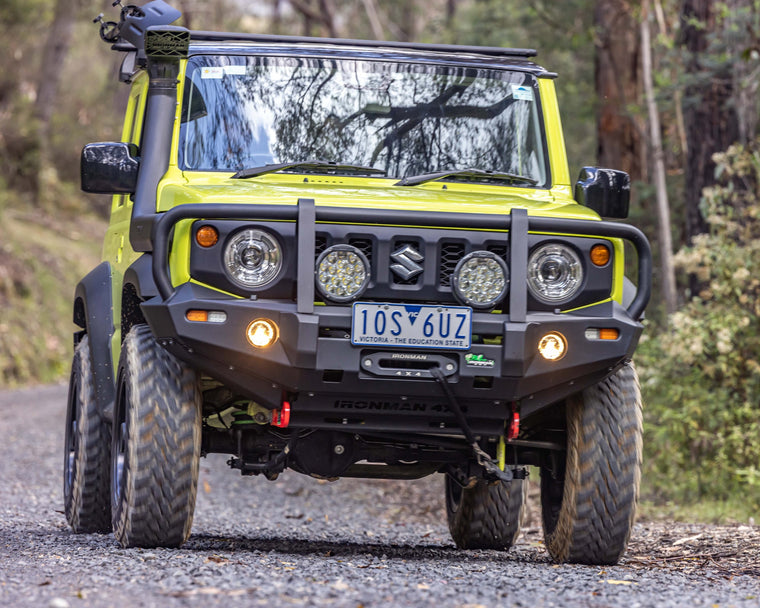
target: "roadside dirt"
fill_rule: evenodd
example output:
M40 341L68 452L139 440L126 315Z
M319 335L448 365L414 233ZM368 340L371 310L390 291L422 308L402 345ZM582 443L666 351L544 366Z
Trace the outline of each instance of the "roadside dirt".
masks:
M330 484L287 472L274 483L243 477L227 468L223 454L202 460L196 515L190 540L180 549L121 549L110 534L72 534L62 514L61 469L66 386L55 386L0 393L0 432L6 451L0 470L0 607L179 608L302 606L341 608L404 606L447 608L609 608L616 605L634 608L757 608L760 604L760 529L753 526L720 526L642 521L635 525L628 552L617 566L604 567L552 563L544 548L535 480L523 533L509 552L456 550L447 529L443 500L443 477L437 475L413 482L345 479Z
M728 578L741 575L748 575L760 578L760 525L720 525L662 521L637 521L628 548L620 564L638 570L653 570L657 569L697 575L701 573ZM545 558L543 542L539 488L536 479L532 479L524 522L516 549L535 554L536 560ZM429 488L415 484L400 485L393 489L394 503L401 505L393 512L378 513L378 515L397 516L402 512L405 519L423 521L429 518L431 510L429 497L421 495ZM420 511L413 505L428 505L428 509Z

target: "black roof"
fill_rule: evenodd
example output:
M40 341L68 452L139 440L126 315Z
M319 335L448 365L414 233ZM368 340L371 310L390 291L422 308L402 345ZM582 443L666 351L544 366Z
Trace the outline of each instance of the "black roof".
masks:
M406 42L325 38L202 31L190 31L190 54L207 53L274 53L287 55L298 54L317 56L383 58L387 59L476 65L482 67L497 67L529 72L538 76L551 77L555 76L529 59L537 54L534 49L471 46Z

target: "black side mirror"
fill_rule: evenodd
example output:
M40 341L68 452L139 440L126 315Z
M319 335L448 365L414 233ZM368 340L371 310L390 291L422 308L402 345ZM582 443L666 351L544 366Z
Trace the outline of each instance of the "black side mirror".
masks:
M139 167L138 151L137 146L133 144L113 142L91 143L83 147L80 166L81 182L81 189L86 192L104 194L131 194L135 192Z
M588 207L597 212L600 216L615 219L622 219L628 216L630 196L630 178L628 174L622 171L610 169L591 167L583 167L575 186L574 198L580 204Z

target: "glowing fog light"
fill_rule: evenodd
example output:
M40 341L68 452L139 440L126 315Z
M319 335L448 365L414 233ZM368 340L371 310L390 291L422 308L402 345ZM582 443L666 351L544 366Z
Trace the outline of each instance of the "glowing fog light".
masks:
M567 344L565 339L559 332L552 332L542 337L538 345L538 351L545 360L554 361L560 360L565 355L567 348Z
M260 318L253 321L247 326L246 335L248 340L252 346L259 348L264 348L272 345L277 341L279 333L278 327L272 320Z
M319 257L316 264L316 285L320 294L327 299L337 302L347 302L353 300L363 293L369 282L369 262L363 253L358 249L350 245L341 244L333 246L325 250Z
M508 270L505 262L494 253L486 251L475 251L462 258L455 268L452 278L452 284L455 294L461 302L474 308L492 308L506 295L508 283Z

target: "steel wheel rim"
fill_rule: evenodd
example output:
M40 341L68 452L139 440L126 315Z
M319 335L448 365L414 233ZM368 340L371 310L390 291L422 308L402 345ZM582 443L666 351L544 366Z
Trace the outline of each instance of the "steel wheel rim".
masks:
M461 503L463 491L463 488L449 477L447 485L446 500L448 508L452 513L457 511Z
M77 421L75 417L69 426L68 432L69 436L67 442L67 446L66 469L64 478L65 480L65 491L66 495L69 495L73 486L75 473L77 444Z
M113 504L117 505L121 499L125 468L127 444L127 430L125 409L126 389L122 381L117 398L117 409L114 430L112 458L112 496Z
M64 480L64 497L70 497L74 482L76 463L76 455L78 446L77 431L78 424L77 420L78 392L75 387L73 390L72 399L70 405L70 418L66 434L66 450ZM78 378L74 378L75 383Z

